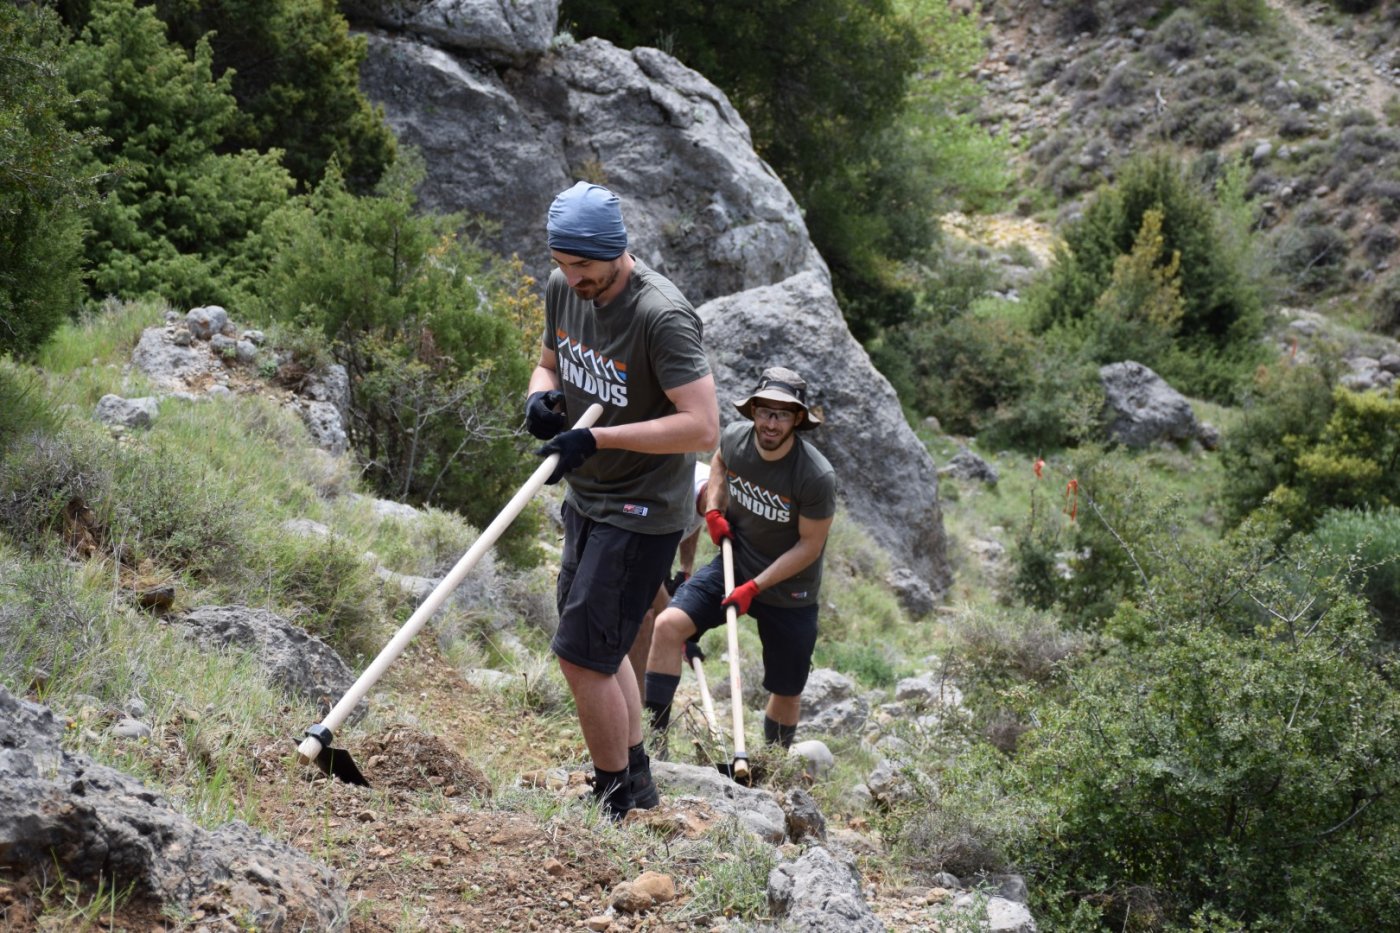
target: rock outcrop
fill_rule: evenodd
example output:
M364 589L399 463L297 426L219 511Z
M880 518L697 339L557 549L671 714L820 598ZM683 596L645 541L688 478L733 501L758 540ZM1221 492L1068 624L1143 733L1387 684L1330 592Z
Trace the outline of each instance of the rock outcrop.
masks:
M18 877L41 866L59 871L70 881L95 885L98 881L184 915L200 910L208 929L333 930L342 928L348 908L344 885L326 868L288 845L265 838L238 820L208 832L178 812L164 798L123 773L61 749L63 727L48 708L19 699L0 686L0 874Z
M362 88L383 110L399 139L423 152L429 175L420 188L421 204L436 210L482 216L500 227L486 242L505 255L519 254L526 269L542 280L549 268L543 221L552 198L581 177L607 184L620 195L632 250L654 268L670 276L694 303L784 279L802 270L824 267L809 238L799 208L781 182L753 151L749 130L723 94L707 80L657 49L624 50L598 39L563 45L519 68L495 70L476 58L398 36L373 35L362 71Z

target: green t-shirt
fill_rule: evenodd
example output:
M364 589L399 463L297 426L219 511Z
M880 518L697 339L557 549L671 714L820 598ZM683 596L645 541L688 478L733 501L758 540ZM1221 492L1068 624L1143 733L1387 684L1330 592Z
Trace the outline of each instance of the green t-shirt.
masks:
M689 302L669 280L637 260L623 292L602 308L578 297L569 289L562 272L556 269L547 281L544 345L557 353L557 368L570 425L594 402L605 407L596 427L644 422L672 414L677 410L664 393L708 375L711 371L701 344L702 323ZM569 487L566 501L589 519L647 534L666 534L684 529L692 511L693 454L654 455L614 449L600 450L579 468L566 474Z
M744 420L730 424L721 434L720 453L726 468L726 487L729 499L725 515L732 528L736 584L753 578L799 541L799 518L824 519L834 515L836 507L835 472L825 457L799 435L787 455L776 461L763 460L758 451L752 422ZM792 607L811 605L817 601L822 575L823 554L797 574L760 593L755 600L770 605Z

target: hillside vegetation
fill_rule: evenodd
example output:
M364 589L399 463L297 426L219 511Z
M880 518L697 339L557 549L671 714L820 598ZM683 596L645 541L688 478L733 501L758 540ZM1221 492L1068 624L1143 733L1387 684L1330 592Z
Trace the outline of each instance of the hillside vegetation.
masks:
M843 512L834 528L818 665L840 670L881 703L903 677L930 672L962 693L958 713L884 724L897 742L826 736L837 766L816 780L766 749L755 752L770 790L806 789L853 852L876 914L892 929L955 929L976 919L939 907L942 872L974 884L1020 875L1042 930L1355 930L1390 915L1400 874L1400 701L1395 665L1400 633L1400 208L1400 3L1347 0L1305 10L1260 0L989 2L970 14L931 0L754 4L721 10L569 1L560 26L630 44L661 44L724 88L806 213L850 321L940 464L970 450L1000 474L994 483L948 475L940 485L957 578L933 614L911 619L884 584L889 560ZM482 219L420 212L412 193L422 170L353 85L362 46L332 5L265 0L213 5L97 0L90 4L0 5L0 684L58 711L69 748L142 777L205 826L239 818L320 858L347 879L351 929L568 929L604 912L615 884L652 868L677 879L679 899L625 920L630 929L740 929L772 921L764 887L781 854L727 823L682 844L643 825L604 822L557 775L586 758L563 682L547 651L555 543L547 496L534 503L497 550L500 600L446 609L391 671L355 746L377 787L369 793L309 778L291 752L314 710L273 686L245 653L198 650L168 622L182 610L222 604L265 608L317 634L360 670L415 606L377 571L436 578L451 566L534 466L517 415L542 317L538 284L473 240ZM114 432L91 417L103 396L156 394L129 360L143 330L215 301L266 336L256 357L227 360L240 390L218 401L165 400L149 429ZM20 928L184 929L238 916L159 916L111 879L71 879L39 865L0 878L0 917ZM1125 446L1109 431L1099 367L1129 359L1147 365L1185 395L1220 438ZM318 451L285 399L336 362L350 375L347 455ZM936 217L951 210L1044 226L1057 244L1045 263L1027 246L947 237ZM1320 43L1299 47L1300 21L1374 69L1350 84ZM901 792L875 800L856 792L879 761L893 762ZM136 701L152 735L130 742L109 729ZM386 517L377 499L414 505L413 520ZM311 520L330 534L296 535L290 520ZM505 672L505 686L482 687L480 670ZM745 627L741 653L757 657L757 635Z

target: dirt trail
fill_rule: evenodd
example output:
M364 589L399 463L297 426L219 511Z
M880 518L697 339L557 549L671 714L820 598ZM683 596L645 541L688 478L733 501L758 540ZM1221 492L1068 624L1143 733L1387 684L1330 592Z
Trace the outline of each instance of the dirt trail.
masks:
M1335 36L1332 27L1319 21L1326 11L1324 7L1314 5L1305 8L1284 0L1266 0L1269 7L1282 18L1295 33L1292 43L1300 61L1310 73L1334 79L1341 109L1366 109L1381 122L1385 121L1384 107L1390 99L1400 93L1400 86L1376 74L1360 51Z

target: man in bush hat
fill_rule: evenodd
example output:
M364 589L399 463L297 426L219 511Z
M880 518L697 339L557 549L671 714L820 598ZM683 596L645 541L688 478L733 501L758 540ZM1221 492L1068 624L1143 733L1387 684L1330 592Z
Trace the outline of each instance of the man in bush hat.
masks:
M821 425L821 413L808 405L806 381L790 368L766 368L755 391L734 405L747 419L727 426L711 463L705 518L711 538L718 545L725 537L732 540L736 587L725 593L722 554L680 586L668 607L656 619L645 679L645 702L655 731L664 731L669 723L670 707L678 685L685 641L724 624L726 605L755 618L762 646L765 689L770 693L764 724L766 741L788 747L793 739L816 640L823 551L836 509L835 474L827 459L800 434Z
M545 329L539 361L529 381L525 425L532 435L548 442L537 453L561 455L549 484L567 478L568 488L562 512L565 536L556 597L561 622L551 645L575 700L580 726L594 765L594 792L612 818L619 819L633 806L652 807L659 801L643 745L639 689L627 656L645 612L669 571L692 505L693 453L713 449L719 435L715 383L701 344L701 322L688 301L670 281L627 252L628 240L617 196L602 186L580 182L557 196L548 212L548 244L555 267L546 285ZM595 401L605 411L593 428L567 429Z

